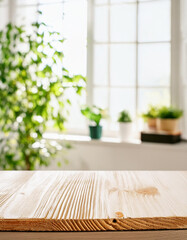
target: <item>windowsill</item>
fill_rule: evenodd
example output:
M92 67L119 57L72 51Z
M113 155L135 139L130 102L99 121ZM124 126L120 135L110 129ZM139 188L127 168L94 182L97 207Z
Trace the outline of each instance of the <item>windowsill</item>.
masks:
M174 150L183 150L187 151L187 143L186 141L182 141L179 143L174 144L156 143L141 142L141 140L137 139L133 139L126 142L122 142L119 138L114 138L104 137L100 140L91 140L89 136L75 135L71 135L56 133L45 133L43 138L47 139L59 141L67 141L76 144L95 145L105 147L103 146L120 147L124 147L132 148L136 147L141 148L149 148Z

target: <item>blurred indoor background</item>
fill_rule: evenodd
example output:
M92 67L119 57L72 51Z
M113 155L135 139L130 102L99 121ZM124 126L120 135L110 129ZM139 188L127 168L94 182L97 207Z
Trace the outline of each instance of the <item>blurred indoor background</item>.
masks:
M0 113L1 140L0 151L0 169L57 169L82 170L187 170L187 29L187 0L1 0L0 5L0 29L4 37L0 37L0 99L2 103ZM34 22L43 23L49 26L50 32L58 32L64 40L62 49L58 50L63 52L62 66L67 69L70 76L80 76L84 79L78 82L77 92L71 86L66 91L65 95L70 103L64 121L62 116L63 128L55 128L51 119L47 122L47 118L38 113L32 116L41 117L38 125L34 125L27 135L22 130L23 126L27 126L26 117L30 99L29 95L23 95L28 102L24 110L21 105L19 110L12 110L8 99L16 95L14 102L16 107L16 100L27 78L19 75L28 62L20 60L24 55L19 54L23 49L17 50L24 42L25 33L17 40L8 38L8 22L18 27L22 25L27 33L32 35L32 26ZM147 133L180 136L180 142L171 144L157 138L149 142L141 142L140 131ZM157 119L179 119L177 128L173 130L161 129L156 126L149 126L148 122L149 118ZM11 67L11 61L6 64L9 52L6 48L7 46L18 54L20 59L15 58ZM102 132L102 136L92 136L90 125L102 126ZM54 112L59 112L58 103L51 97L50 103ZM53 153L45 147L44 141L49 143L59 151ZM47 128L42 127L40 138L36 128L45 120ZM51 35L41 28L40 34L44 33L44 42L47 42ZM15 79L16 90L12 93L8 90ZM132 123L125 130L120 127L120 123ZM45 63L41 58L42 65L51 67L50 62ZM15 41L15 45L5 45L9 41ZM38 85L32 94L39 94ZM39 81L41 76L37 75L37 80L33 77L32 81ZM54 43L51 48L58 48L58 43ZM29 164L25 165L24 160L27 156ZM32 55L40 56L33 49ZM39 71L46 73L43 66ZM28 139L26 143L18 139ZM156 113L152 116L151 107ZM31 79L32 74L26 71L28 75ZM67 88L59 85L59 89ZM23 62L20 69L19 61ZM32 71L37 72L33 65ZM77 94L78 89L81 89L81 93ZM11 142L6 139L10 136ZM45 111L50 115L54 113ZM120 115L123 110L125 115ZM51 77L46 75L44 79ZM30 143L29 137L33 138ZM97 120L99 114L99 125ZM42 35L37 37L42 39ZM50 50L44 54L49 54ZM19 64L19 74L17 68ZM56 70L52 68L52 73ZM87 112L82 110L87 108ZM7 114L10 109L11 114ZM92 109L94 105L96 109Z

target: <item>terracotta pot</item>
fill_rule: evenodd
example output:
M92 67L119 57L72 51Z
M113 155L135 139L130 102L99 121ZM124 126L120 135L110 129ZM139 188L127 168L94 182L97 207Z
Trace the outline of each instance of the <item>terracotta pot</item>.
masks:
M179 119L157 119L157 130L162 131L170 132L171 133L176 132L180 129L178 129L178 125Z
M156 129L156 118L148 118L147 123L148 127L151 129Z

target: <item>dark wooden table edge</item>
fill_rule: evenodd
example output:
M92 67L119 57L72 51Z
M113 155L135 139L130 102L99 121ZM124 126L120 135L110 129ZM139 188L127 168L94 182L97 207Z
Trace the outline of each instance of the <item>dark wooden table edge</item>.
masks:
M3 240L8 240L12 239L17 240L54 240L52 239L59 240L71 240L69 239L78 240L95 240L97 239L102 240L106 239L113 240L113 239L118 240L158 240L183 240L187 239L187 230L156 230L152 231L117 231L95 232L0 232L0 239Z
M75 220L71 219L15 219L0 219L0 231L38 231L44 232L48 231L59 232L85 232L116 231L120 231L137 230L135 231L144 230L170 230L183 229L187 229L187 217L154 217L152 218L134 218L112 219L79 219Z

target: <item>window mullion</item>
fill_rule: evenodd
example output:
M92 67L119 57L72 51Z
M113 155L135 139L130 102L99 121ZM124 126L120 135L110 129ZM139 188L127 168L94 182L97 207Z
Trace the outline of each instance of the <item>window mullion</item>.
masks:
M135 98L136 98L135 102L135 106L136 120L135 119L136 123L136 127L138 131L138 123L137 119L138 113L138 85L139 87L138 78L138 51L139 47L138 38L138 23L139 19L138 15L139 11L139 1L137 0L136 5L136 74L135 89Z
M182 101L180 91L180 85L181 87L180 78L180 61L179 63L180 55L180 0L171 0L171 68L170 87L170 98L171 104L176 106L178 107L180 106Z
M110 113L110 107L111 91L111 78L110 74L111 64L111 44L110 46L111 38L111 28L110 24L111 12L111 0L108 0L108 44L109 42L108 47L108 96L107 103L108 101L108 106L107 106ZM109 129L110 127L110 122L108 127Z
M16 8L17 0L8 0L9 15L9 21L13 23L15 23L16 19L16 15L15 17L16 12Z
M95 63L94 56L94 41L93 37L94 27L94 0L91 0L89 1L88 2L87 22L87 80L88 78L87 87L87 104L89 105L93 105L93 92L94 90L93 85L94 75L93 77L94 61Z

